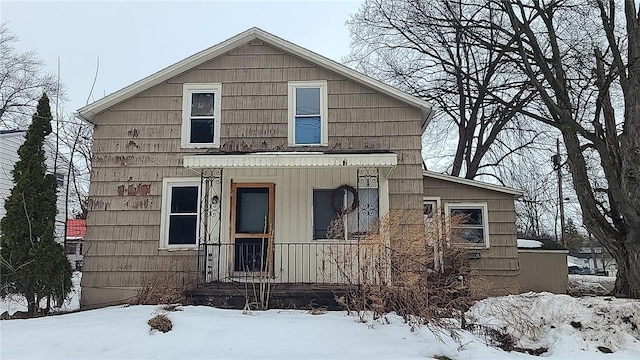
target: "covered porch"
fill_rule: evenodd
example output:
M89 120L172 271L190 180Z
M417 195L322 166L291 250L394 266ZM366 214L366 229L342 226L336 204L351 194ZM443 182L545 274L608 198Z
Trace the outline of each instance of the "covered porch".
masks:
M381 269L387 256L387 246L379 241L370 241L369 231L377 231L378 220L389 212L388 179L397 162L396 155L391 153L256 153L237 155L190 155L184 157L184 166L200 174L201 184L198 254L199 288L234 289L234 284L253 283L279 284L277 288L306 287L338 288L344 285L379 282L387 277L387 268Z

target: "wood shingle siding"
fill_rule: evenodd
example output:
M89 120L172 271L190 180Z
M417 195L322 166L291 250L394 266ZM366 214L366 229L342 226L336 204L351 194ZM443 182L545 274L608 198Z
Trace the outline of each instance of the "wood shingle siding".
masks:
M318 150L343 150L354 151L391 150L398 155L398 164L387 183L389 194L387 207L392 210L402 210L421 214L423 189L421 147L422 110L269 45L258 42L258 46L247 44L145 90L95 115L94 148L83 275L83 307L89 307L121 302L158 271L175 270L178 281L187 284L196 276L197 250L166 251L160 249L160 235L162 184L164 178L198 178L199 174L183 167L182 158L184 154L203 153L203 149L181 149L182 99L183 83L222 83L220 148L211 151L240 152L310 150L288 147L288 81L327 80L329 145ZM233 178L276 179L276 197L287 192L288 197L277 198L276 234L285 234L292 242L310 239L308 221L290 221L293 217L310 216L311 185L333 187L356 180L353 169L313 169L292 171L280 169L245 169L224 172L225 185ZM488 268L514 267L505 262L484 260ZM227 219L229 213L223 213L223 225Z
M518 276L519 268L516 236L514 195L511 194L429 177L424 176L424 196L431 197L440 197L443 208L445 204L466 203L477 203L482 202L487 204L489 231L489 248L478 250L481 254L481 259L471 260L472 268L478 271L481 276L491 277L502 276Z

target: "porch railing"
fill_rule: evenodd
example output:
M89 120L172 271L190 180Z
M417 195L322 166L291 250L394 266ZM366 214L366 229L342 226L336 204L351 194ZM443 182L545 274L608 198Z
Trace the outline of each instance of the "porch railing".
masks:
M389 255L386 247L378 244L364 244L344 242L281 243L269 244L267 240L255 239L232 244L200 244L198 266L201 283L259 281L268 281L272 283L293 284L323 284L327 285L346 284L377 284L389 278Z

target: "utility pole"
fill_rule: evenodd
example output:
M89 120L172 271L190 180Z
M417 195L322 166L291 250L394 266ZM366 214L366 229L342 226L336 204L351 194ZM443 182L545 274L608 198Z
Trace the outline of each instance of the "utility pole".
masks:
M560 141L558 137L556 140L556 154L552 156L552 160L554 168L557 172L558 184L558 195L559 207L561 232L560 233L560 241L562 245L566 247L565 238L565 222L564 203L562 181L562 173L561 166L562 162L560 154Z

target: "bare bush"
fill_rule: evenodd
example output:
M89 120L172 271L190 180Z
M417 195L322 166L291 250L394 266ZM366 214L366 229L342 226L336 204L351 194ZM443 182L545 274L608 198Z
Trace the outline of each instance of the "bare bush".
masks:
M460 317L469 309L481 288L472 289L470 279L472 275L466 256L467 248L450 245L455 242L456 234L444 230L455 228L455 224L459 219L449 218L445 220L439 216L433 217L424 225L419 225L422 221L412 218L404 212L393 212L379 222L378 226L359 242L357 257L352 254L335 253L335 260L348 285L347 294L336 299L348 312L356 311L364 322L369 313L377 320L392 311L403 317L406 322L413 326L425 324L451 329L450 319ZM357 271L353 271L354 260L358 260Z
M138 292L137 296L132 300L131 305L138 305L177 304L186 303L186 298L184 292L188 286L180 283L174 272L166 271L161 271L154 274L144 282L142 287Z

